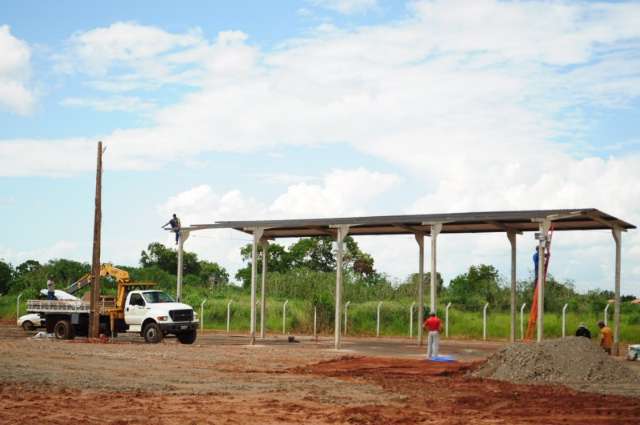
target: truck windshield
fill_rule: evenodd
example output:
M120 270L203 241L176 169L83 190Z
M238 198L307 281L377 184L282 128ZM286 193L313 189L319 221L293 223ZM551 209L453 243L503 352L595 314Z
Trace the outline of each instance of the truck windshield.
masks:
M143 295L144 298L147 303L155 303L174 302L174 300L168 295L163 292L158 291L154 291L152 292L144 292Z

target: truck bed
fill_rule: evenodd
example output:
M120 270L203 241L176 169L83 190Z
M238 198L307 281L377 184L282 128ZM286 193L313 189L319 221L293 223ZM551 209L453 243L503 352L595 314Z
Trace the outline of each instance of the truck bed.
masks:
M90 306L89 302L78 300L27 300L27 311L31 313L90 313ZM100 309L101 313L107 310L111 310L115 307L115 303L113 299L105 298L101 300Z

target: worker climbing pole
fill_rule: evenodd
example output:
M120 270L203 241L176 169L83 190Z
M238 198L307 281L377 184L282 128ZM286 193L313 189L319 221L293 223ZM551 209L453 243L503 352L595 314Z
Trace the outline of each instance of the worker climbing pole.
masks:
M541 289L539 283L538 273L540 273L538 265L540 252L539 248L536 248L536 251L533 256L535 275L535 284L529 319L525 338L529 340L533 339L536 331L538 308L538 294ZM546 281L551 253L551 244L554 228L552 224L547 235L540 235L540 237L544 237L545 242L544 245L544 263L542 281L543 288L546 282Z

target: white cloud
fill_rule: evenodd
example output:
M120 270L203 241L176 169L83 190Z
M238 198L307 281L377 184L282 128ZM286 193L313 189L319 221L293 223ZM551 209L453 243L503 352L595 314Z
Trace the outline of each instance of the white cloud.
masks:
M51 246L22 251L15 250L6 246L0 245L0 258L10 262L15 266L29 259L45 262L51 259L64 258L77 258L79 245L75 242L71 241L61 240L56 242Z
M3 24L0 28L0 51L2 54L0 57L0 106L21 115L26 115L32 111L35 103L35 96L27 85L29 79L31 50L27 43L15 37L11 34L10 27Z
M365 12L369 10L377 8L377 0L310 0L311 4L331 10L346 15Z
M115 97L103 98L82 98L72 97L63 99L60 103L63 106L74 107L91 108L103 112L112 112L116 111L131 112L149 111L156 106L153 102L144 100L138 97L130 96L113 96Z

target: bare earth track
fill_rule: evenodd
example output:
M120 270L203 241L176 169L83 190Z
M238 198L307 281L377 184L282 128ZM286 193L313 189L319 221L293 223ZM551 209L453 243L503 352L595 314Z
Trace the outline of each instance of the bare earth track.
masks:
M193 346L184 346L169 340L157 345L147 345L134 338L117 343L101 344L27 339L25 334L10 325L0 325L0 424L243 424L247 423L372 424L557 424L637 424L640 417L640 398L583 393L560 386L526 385L468 377L467 373L478 361L498 348L501 344L447 343L444 349L467 361L454 364L425 362L407 340L346 340L349 351L335 352L326 338L319 343L306 340L299 344L287 344L273 337L258 347L246 346L246 337L229 337L208 333Z

